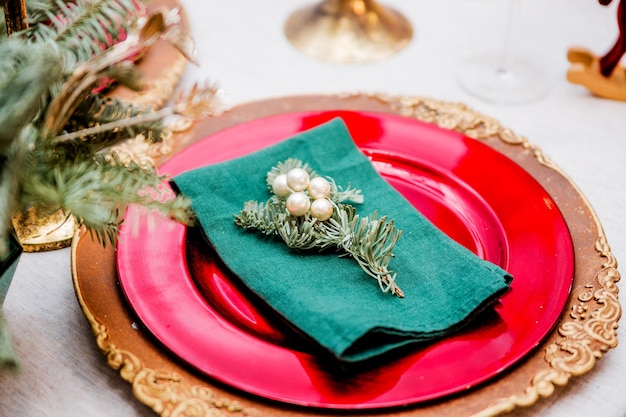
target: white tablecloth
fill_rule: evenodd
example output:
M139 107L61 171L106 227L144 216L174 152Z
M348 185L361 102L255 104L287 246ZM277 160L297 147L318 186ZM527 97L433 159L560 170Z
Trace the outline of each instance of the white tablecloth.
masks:
M288 0L182 1L189 18L198 49L199 67L189 67L181 83L185 88L195 81L212 80L218 82L235 104L251 100L294 94L360 92L423 96L449 101L459 101L492 116L541 147L546 154L570 176L588 198L602 222L614 255L620 260L626 258L626 128L626 103L593 98L584 88L566 82L566 50L577 44L603 54L613 43L617 35L616 4L604 8L594 0L525 0L516 50L524 53L551 73L554 81L549 95L534 103L512 106L487 104L465 93L455 80L455 68L465 55L489 46L497 47L503 34L508 1L500 0L389 0L384 3L405 13L415 26L415 37L406 49L388 60L372 64L344 65L321 62L303 55L289 44L282 32L283 24L290 12L308 2ZM152 412L133 398L128 384L107 366L97 347L76 300L72 286L69 249L52 252L23 255L3 308L22 361L20 374L0 374L0 416L152 416ZM622 417L626 414L626 349L622 344L602 358L592 372L580 378L574 378L563 391L527 410L517 410L516 416L540 415L544 417L585 416Z

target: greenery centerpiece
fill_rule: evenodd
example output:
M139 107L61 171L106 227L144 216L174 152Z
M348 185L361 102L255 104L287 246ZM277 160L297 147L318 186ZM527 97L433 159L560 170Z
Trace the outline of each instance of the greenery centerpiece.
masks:
M180 222L191 223L192 215L189 202L183 197L164 198L160 184L164 180L154 167L121 160L111 148L121 141L141 135L149 142L161 142L167 129L164 118L177 115L193 118L203 117L219 112L219 96L214 86L196 86L188 94L180 95L172 106L157 110L142 107L107 95L110 85L122 85L136 90L142 88L142 78L136 62L157 39L166 39L190 59L194 44L178 23L177 12L160 8L147 14L139 0L7 0L3 2L6 19L2 24L0 39L0 168L0 259L7 255L12 232L11 219L15 213L32 210L42 216L60 210L85 227L103 244L115 243L120 223L120 208L132 203L142 205L148 210L158 210ZM0 335L6 333L0 316Z

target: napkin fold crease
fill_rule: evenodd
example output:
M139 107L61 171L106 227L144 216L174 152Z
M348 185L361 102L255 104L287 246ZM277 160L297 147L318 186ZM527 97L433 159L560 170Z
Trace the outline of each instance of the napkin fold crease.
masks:
M368 158L359 151L341 119L336 119L272 146L245 156L185 172L171 179L176 190L190 198L200 226L209 242L223 262L245 285L292 325L340 361L355 362L370 359L404 345L438 339L458 330L496 302L509 288L512 276L496 265L483 260L445 235L420 213L376 172ZM390 268L397 273L397 283L406 294L403 299L381 292L376 281L364 273L354 260L331 253L306 252L289 249L279 238L269 238L234 225L234 217L248 200L266 201L270 196L265 184L266 173L277 163L290 158L298 158L308 163L319 175L333 177L339 185L350 185L363 191L365 202L356 208L363 217L376 211L395 220L397 226L403 233L396 246Z

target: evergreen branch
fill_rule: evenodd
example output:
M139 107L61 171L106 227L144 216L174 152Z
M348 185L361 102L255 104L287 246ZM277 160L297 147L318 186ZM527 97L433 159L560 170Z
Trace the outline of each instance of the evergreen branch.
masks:
M18 198L22 176L21 175L21 169L27 157L28 150L32 144L35 133L35 130L30 127L21 131L17 139L11 145L4 156L0 160L0 224L5 225L11 224L11 219L12 215L19 204ZM7 253L8 232L10 234L10 228L5 226L0 229L0 259Z
M389 270L388 267L393 257L393 249L402 232L396 228L393 220L389 220L386 216L379 219L377 212L366 217L359 216L353 206L341 204L332 218L325 222L321 222L318 226L321 236L328 236L327 242L323 242L322 247L336 246L354 258L366 273L377 280L382 291L386 292L390 291L400 297L405 295L395 283L396 274Z
M295 217L295 216L288 215L282 223L276 225L277 229L277 233L287 245L289 248L303 250L307 250L315 248L319 248L323 237L319 235L318 231L315 227L318 222L315 218L308 216Z
M300 217L293 216L286 213L284 205L270 198L266 203L251 201L246 202L243 209L235 217L235 223L241 227L257 231L267 235L280 237L289 248L301 250L317 248L321 251L333 249L352 257L367 274L378 281L380 287L383 292L390 292L400 297L405 296L395 282L396 274L388 268L393 256L393 249L401 235L401 231L396 228L394 222L386 217L378 218L378 213L365 217L359 216L353 206L345 204L338 205L332 217L326 221L319 221L308 214Z
M25 42L18 39L8 39L0 44L0 97L0 150L0 154L4 153L10 142L19 136L20 132L24 127L33 122L37 114L41 111L48 96L48 90L50 83L59 81L62 76L60 69L60 58L54 45L40 45L30 48L25 48Z
M361 194L361 190L352 188L348 184L348 187L344 189L344 188L336 184L335 180L329 177L325 177L329 182L331 186L330 199L337 204L345 202L350 202L358 204L362 204L364 200L364 196Z
M69 121L81 98L87 97L100 81L106 78L107 72L124 61L140 55L154 42L173 28L172 22L164 18L165 10L158 10L149 16L143 27L139 29L139 36L131 36L109 48L93 54L92 58L76 67L63 86L55 96L49 105L44 120L44 136L56 136ZM162 23L157 30L151 26L154 21L161 21ZM149 34L144 33L145 27L150 27ZM110 3L110 1L100 0L98 2Z
M120 141L142 134L149 143L161 142L164 135L164 127L161 119L143 122L139 121L127 127L100 131L90 135L85 134L86 129L94 128L123 119L132 118L146 113L151 110L130 103L126 103L116 98L108 98L98 95L92 95L79 104L73 116L64 130L70 132L82 132L81 137L72 141L68 141L80 146L88 144L94 149L94 153L108 147L112 146Z
M188 224L194 223L189 200L182 197L172 197L170 192L163 187L163 177L158 175L152 168L143 167L135 163L123 163L113 154L106 156L96 155L93 160L66 161L62 164L56 164L50 172L44 173L29 163L34 179L25 183L22 191L23 197L23 204L54 209L61 209L72 213L79 223L84 224L98 239L102 243L108 242L115 243L120 223L119 216L120 202L127 204L139 204L149 210L158 210L176 221Z
M317 249L321 251L334 250L353 258L368 276L376 279L381 290L403 298L404 294L395 282L397 274L388 268L393 256L393 250L402 232L396 228L394 221L385 216L379 218L377 212L365 217L358 216L354 206L340 202L334 202L332 190L328 198L333 200L334 209L331 217L326 220L318 220L310 212L301 216L291 215L287 209L286 199L274 195L265 202L247 201L240 212L235 215L235 223L240 227L260 232L266 235L280 237L289 248L301 250ZM277 176L286 173L295 168L305 169L313 179L317 175L308 165L297 159L291 158L277 164L268 171L265 183L270 191ZM331 189L335 191L334 197L340 196L363 200L360 190L348 188L347 190L340 189L330 177Z
M81 0L71 1L53 0L37 2L29 10L30 15L29 22L31 26L20 34L34 42L52 41L59 45L65 54L67 68L72 68L81 63L87 62L99 53L124 39L127 34L131 18L137 13L136 2L132 0Z
M254 201L249 201L244 204L244 209L235 218L235 223L242 228L254 229L266 235L272 235L277 234L277 230L276 225L279 225L283 223L286 216L285 210L277 210L276 205L272 204L268 205Z
M91 136L103 134L110 131L125 128L130 128L134 126L156 122L158 122L169 116L174 114L173 109L168 107L160 110L148 113L142 114L132 117L106 123L81 130L56 136L56 141L63 142Z
M136 115L132 117L103 124L79 131L58 135L55 140L62 142L99 134L113 130L158 122L170 116L177 115L194 119L217 115L222 112L220 91L213 86L209 85L200 89L194 86L189 96L179 96L179 103L172 107L167 107L159 110ZM185 97L189 100L185 101Z

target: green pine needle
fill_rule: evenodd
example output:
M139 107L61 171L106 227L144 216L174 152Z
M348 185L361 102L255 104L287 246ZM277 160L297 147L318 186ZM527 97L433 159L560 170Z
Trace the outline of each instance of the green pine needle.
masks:
M66 66L70 70L74 68L80 63L87 62L95 56L122 39L127 33L129 25L137 12L135 0L83 0L73 1L49 0L33 2L29 7L29 23L30 27L18 35L35 42L52 41L58 45L64 53Z
M293 216L287 211L285 200L274 195L265 202L247 201L241 211L235 215L235 222L238 226L272 236L278 236L290 248L300 250L317 249L321 251L332 250L353 258L368 275L377 280L382 292L389 292L400 297L405 296L395 282L396 274L388 268L393 256L393 249L402 232L396 228L395 222L384 216L379 218L377 212L365 217L358 216L354 206L342 202L348 200L362 202L363 196L360 191L349 187L345 190L336 185L332 178L327 178L331 184L330 199L334 205L333 215L327 220L321 221L313 217L308 213L303 216ZM297 159L292 158L278 164L268 172L266 183L270 192L274 177L285 174L292 168L304 168L311 178L318 176L308 165Z

